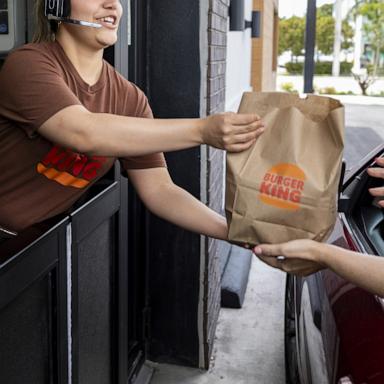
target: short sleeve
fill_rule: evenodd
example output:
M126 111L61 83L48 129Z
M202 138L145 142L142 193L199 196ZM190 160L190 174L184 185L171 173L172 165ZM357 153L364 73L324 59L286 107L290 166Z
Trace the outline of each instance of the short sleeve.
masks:
M59 71L58 67L47 52L43 50L39 51L38 47L28 47L28 45L13 52L7 59L0 72L0 115L13 122L27 133L31 138L44 122L61 110L69 106L82 104L79 100L67 85Z
M120 161L123 168L127 170L132 169L145 169L152 168L167 167L165 159L163 153L158 153L142 156L121 158ZM148 102L147 98L141 90L136 87L134 88L135 94L129 98L130 102L136 102L135 117L148 118L153 118L153 114Z

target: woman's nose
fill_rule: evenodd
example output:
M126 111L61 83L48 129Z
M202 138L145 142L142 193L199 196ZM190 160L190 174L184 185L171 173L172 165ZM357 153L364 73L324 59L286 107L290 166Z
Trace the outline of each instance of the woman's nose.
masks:
M120 0L105 0L103 4L103 7L107 9L117 9L120 4Z

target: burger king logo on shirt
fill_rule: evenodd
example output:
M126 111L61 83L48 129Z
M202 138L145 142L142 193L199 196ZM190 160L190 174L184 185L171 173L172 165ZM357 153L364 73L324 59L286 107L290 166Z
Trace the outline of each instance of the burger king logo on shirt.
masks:
M286 163L281 163L268 170L264 176L260 188L260 193L259 197L262 202L268 205L287 210L299 210L303 191L305 186L306 176L304 172L297 165Z
M70 150L62 148L58 146L53 146L50 151L45 157L37 166L37 172L49 179L58 183L66 187L71 187L81 189L85 188L92 182L98 178L104 163L106 163L107 159L106 157L98 156L88 156L76 153Z

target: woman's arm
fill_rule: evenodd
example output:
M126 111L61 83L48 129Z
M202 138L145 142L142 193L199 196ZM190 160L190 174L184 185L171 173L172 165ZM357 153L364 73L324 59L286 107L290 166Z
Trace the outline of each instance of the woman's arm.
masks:
M199 201L189 193L173 183L166 168L151 168L153 169L133 170L128 171L128 175L139 196L148 209L156 215L174 224L190 231L218 239L227 240L227 226L226 219L209 208Z
M296 240L284 244L268 245L263 245L257 246L254 250L255 254L265 262L274 267L279 268L287 272L298 273L295 264L298 260L309 263L316 263L321 266L329 268L345 279L361 287L384 298L384 258L370 255L362 254L331 245L317 242L310 240ZM279 256L285 256L285 261L279 261L276 257ZM301 269L299 275L307 275Z
M202 119L152 119L128 117L102 113L91 113L82 106L77 105L68 107L58 112L44 123L38 131L41 135L58 144L82 153L103 156L124 157L179 150L205 144L233 152L239 152L249 148L263 131L265 127L257 115L242 115L231 113L215 115Z

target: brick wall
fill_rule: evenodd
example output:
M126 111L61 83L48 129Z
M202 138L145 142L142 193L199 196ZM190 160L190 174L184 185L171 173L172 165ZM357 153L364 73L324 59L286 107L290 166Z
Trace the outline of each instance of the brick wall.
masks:
M227 28L229 0L209 0L208 35L207 92L206 98L208 115L223 112L225 107L225 80L227 45ZM208 238L206 246L207 253L206 262L207 277L205 283L206 295L205 310L208 314L204 328L206 333L204 338L207 344L205 349L206 353L205 359L208 364L211 355L218 317L220 309L221 295L221 280L219 264L219 258L221 254L226 249L222 242ZM224 152L207 146L207 200L209 207L223 215L224 171Z
M208 77L207 100L207 114L211 114L223 111L225 103L225 76L226 64L227 30L228 8L229 0L210 0L209 8L208 29L208 44L209 48L208 65Z

